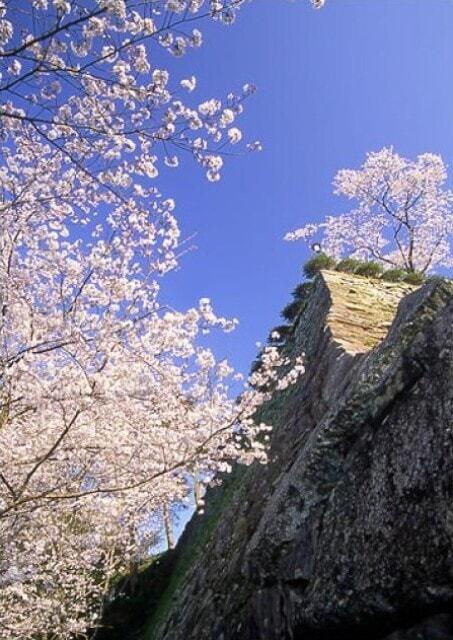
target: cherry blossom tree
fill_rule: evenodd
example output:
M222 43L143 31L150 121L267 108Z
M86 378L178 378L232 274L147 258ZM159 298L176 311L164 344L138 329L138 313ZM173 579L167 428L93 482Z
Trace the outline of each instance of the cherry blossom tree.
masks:
M425 273L441 266L452 267L453 209L453 194L445 185L447 178L447 167L440 156L433 154L421 154L413 161L401 157L390 148L385 148L378 152L368 154L366 160L359 170L339 170L334 180L335 193L356 201L356 207L347 213L337 216L329 216L321 223L309 224L286 235L284 239L311 241L318 237L322 238L321 246L326 253L335 257L351 256L378 261L390 267L403 269L409 272L418 271Z
M239 390L237 377L227 361L218 361L205 340L211 330L232 331L237 321L217 316L207 298L185 311L174 310L165 300L161 278L176 266L183 250L173 199L162 195L157 184L161 169L177 169L183 152L195 159L211 182L219 180L227 145L241 148L243 136L237 124L245 99L255 91L251 84L224 99L195 99L196 77L182 77L157 61L168 53L174 61L203 42L198 22L203 18L231 24L245 0L148 0L139 4L128 0L39 0L0 2L0 626L3 640L60 640L84 636L96 625L115 578L147 551L152 515L187 497L198 480L229 469L232 462L266 461L265 440L269 426L255 423L256 410L274 393L293 383L303 370L302 362L290 363L272 346L264 350L259 367ZM244 149L259 150L259 142L250 142Z

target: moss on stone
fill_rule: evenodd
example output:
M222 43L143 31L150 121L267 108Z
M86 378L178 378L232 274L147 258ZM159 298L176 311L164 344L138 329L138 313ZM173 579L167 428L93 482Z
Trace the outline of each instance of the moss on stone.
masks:
M230 476L225 477L223 485L209 490L206 500L206 514L196 515L188 525L175 550L164 555L158 562L143 570L138 579L143 588L139 590L130 610L130 629L122 619L119 633L109 635L107 640L152 640L165 637L170 628L179 628L175 618L188 607L194 607L187 598L204 590L206 602L211 602L212 592L206 595L207 585L198 582L207 549L223 558L228 545L222 537L224 517L228 512L241 515L234 519L234 536L229 541L231 553L237 547L236 536L243 541L250 538L250 512L246 490L254 471L237 465ZM293 326L289 327L284 353L295 355L305 350L304 342L307 330L319 320L319 331L328 330L326 338L351 355L368 352L382 342L394 320L399 303L406 295L415 291L419 287L403 282L394 282L335 271L322 270L312 285L313 296L308 298L308 311L299 315ZM375 349L365 361L371 360L373 366L350 393L349 401L320 431L321 445L314 444L303 475L304 483L310 474L314 477L320 473L323 461L327 464L336 459L333 453L326 457L326 445L341 459L341 446L346 447L350 439L357 437L362 425L378 417L389 403L386 394L390 391L396 396L403 381L396 378L382 390L382 397L378 398L376 384L386 371L403 348L430 323L430 315L437 313L442 296L451 295L451 289L445 293L441 287L434 284L425 305L415 301L423 294L423 290L404 301L403 305L419 304L415 322L410 322L399 331L397 344L391 340L388 347ZM284 439L289 425L282 417L290 404L290 395L298 393L297 389L289 388L262 408L259 418L268 424L276 425L274 443ZM246 602L254 583L245 581L238 586L242 573L237 571L233 587L238 589L234 596ZM332 464L324 473L327 484L332 470L341 468L341 464ZM133 616L143 617L143 609L151 614L146 624ZM268 475L269 485L277 481L277 475ZM229 554L224 566L232 565ZM259 555L259 563L264 564L265 556ZM216 550L218 537L222 552ZM242 511L237 506L248 502ZM141 614L136 613L141 605ZM286 456L284 464L289 464Z
M208 490L205 500L206 505L205 514L195 514L187 526L177 546L171 574L154 609L148 608L153 612L147 622L143 638L145 640L153 640L156 631L170 610L173 599L176 595L179 587L188 573L196 564L211 538L222 514L231 501L232 497L237 494L248 467L236 465L230 475L226 475L222 478L223 482L220 486Z

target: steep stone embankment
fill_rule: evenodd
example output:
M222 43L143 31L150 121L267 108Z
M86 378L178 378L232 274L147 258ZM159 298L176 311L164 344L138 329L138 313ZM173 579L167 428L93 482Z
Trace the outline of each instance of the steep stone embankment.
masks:
M453 284L435 280L417 290L407 285L380 282L326 271L316 279L308 305L296 323L290 343L294 353L306 352L307 372L297 386L276 398L265 411L275 426L268 465L249 468L234 480L232 495L217 521L212 535L204 539L202 552L194 555L192 565L157 607L143 636L149 640L235 640L375 638L384 640L453 639L453 450Z

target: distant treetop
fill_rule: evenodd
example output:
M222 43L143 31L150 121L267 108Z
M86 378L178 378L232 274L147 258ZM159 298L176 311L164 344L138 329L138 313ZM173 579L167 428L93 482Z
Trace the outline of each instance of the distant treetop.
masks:
M333 181L334 192L354 201L355 206L346 213L338 216L327 216L321 223L310 223L285 235L286 240L303 240L311 242L319 237L323 252L336 258L348 257L377 261L391 268L399 268L409 272L419 271L424 274L438 267L452 267L453 209L453 192L445 187L447 176L447 168L442 158L438 155L427 153L420 155L413 161L401 157L390 148L385 148L380 151L369 153L360 169L354 170L345 169L338 172Z

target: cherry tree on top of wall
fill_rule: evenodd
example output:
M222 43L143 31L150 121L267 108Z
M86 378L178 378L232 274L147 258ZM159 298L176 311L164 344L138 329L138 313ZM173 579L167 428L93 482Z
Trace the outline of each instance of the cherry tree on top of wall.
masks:
M453 224L453 194L445 185L447 178L447 168L442 158L438 155L428 153L420 155L413 161L401 157L390 148L385 148L378 152L369 153L362 167L357 170L340 170L334 178L334 192L355 201L355 207L347 213L336 216L328 216L321 223L308 224L285 235L286 240L311 240L319 237L323 251L335 257L352 256L368 260L376 260L391 268L401 268L409 272L418 271L425 273L439 267L453 267L452 250Z

